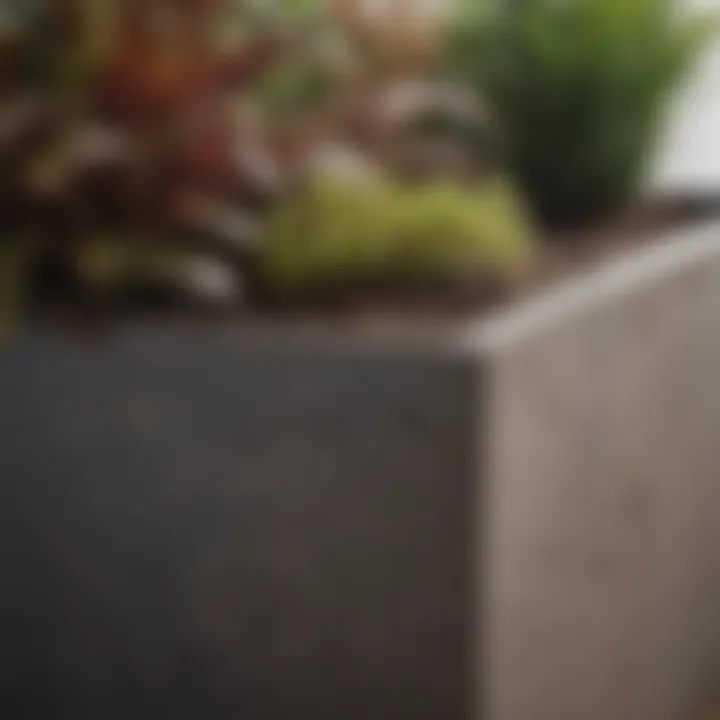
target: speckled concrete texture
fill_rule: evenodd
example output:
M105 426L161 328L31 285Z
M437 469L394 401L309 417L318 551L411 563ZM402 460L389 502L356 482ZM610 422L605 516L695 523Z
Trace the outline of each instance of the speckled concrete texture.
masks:
M470 649L469 508L474 412L470 398L476 377L466 362L426 356L256 348L215 330L129 331L95 347L78 346L52 335L34 334L0 355L0 465L3 597L0 606L0 698L3 720L77 720L341 720L460 720L465 717Z

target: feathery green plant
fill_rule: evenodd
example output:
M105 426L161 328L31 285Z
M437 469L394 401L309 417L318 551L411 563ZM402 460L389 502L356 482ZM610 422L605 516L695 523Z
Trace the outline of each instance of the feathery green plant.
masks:
M504 133L508 162L536 210L548 221L559 223L589 219L614 211L636 192L650 159L667 100L717 28L716 18L682 13L679 0L523 0L508 3L501 0L466 0L450 35L449 54L452 70L490 99Z

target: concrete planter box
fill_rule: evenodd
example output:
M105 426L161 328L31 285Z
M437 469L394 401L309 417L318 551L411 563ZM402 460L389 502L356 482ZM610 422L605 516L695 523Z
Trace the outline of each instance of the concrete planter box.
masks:
M97 348L80 347L39 328L0 355L0 513L3 585L0 613L2 718L89 720L681 720L701 701L720 671L720 567L715 557L720 535L720 228L720 223L695 229L475 326L462 326L426 338L309 332L130 327Z

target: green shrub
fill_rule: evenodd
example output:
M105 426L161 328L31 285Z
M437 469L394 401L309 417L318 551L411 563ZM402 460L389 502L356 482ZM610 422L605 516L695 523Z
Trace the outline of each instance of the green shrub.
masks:
M280 294L287 296L330 287L343 288L389 278L394 287L477 275L502 280L512 276L523 268L530 254L529 227L523 208L508 185L498 179L473 189L462 188L446 181L415 187L405 187L389 180L359 184L328 177L319 178L295 199L279 209L271 223L264 248L262 263L269 286Z
M469 0L450 37L450 58L453 71L480 90L492 103L505 137L507 160L539 215L552 222L576 221L614 211L638 188L651 156L664 105L717 25L706 17L682 17L679 0L522 0L514 3L497 0Z

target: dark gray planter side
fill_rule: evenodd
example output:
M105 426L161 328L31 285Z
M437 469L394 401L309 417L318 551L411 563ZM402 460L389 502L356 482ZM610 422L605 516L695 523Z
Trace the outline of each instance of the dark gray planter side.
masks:
M0 616L3 719L101 720L337 719L464 720L468 715L473 609L470 568L477 374L473 363L439 354L261 347L216 330L133 328L95 348L81 347L50 334L33 333L0 356L0 464L3 595Z

